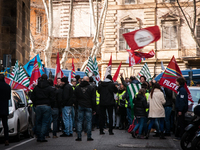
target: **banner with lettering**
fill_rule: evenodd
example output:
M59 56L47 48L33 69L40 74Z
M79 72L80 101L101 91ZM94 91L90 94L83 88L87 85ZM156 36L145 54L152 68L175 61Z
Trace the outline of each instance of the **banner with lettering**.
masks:
M159 40L161 36L160 31L158 26L154 26L150 27L144 28L137 30L127 33L123 34L124 37L127 43L131 49L131 50L135 50L140 49L150 44L151 43L155 42Z
M179 77L183 77L180 69L174 57L174 55L171 60L163 74L159 82L160 85L170 89L175 92L177 93L178 86L176 84L176 79ZM187 86L187 84L184 85L186 86L184 86L188 94L188 100L192 102L193 102L191 94Z

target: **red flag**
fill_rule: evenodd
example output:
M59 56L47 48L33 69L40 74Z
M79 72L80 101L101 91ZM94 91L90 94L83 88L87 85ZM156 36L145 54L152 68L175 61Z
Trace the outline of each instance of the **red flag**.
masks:
M75 78L75 70L73 58L72 59L72 68L71 75L71 79L74 78Z
M173 56L165 71L162 76L159 82L160 85L170 89L177 93L178 86L176 84L176 79L179 77L183 77L182 74L182 73L174 57L175 56ZM187 84L184 85L184 86L188 94L188 100L192 102L193 102L191 94L187 86Z
M140 49L150 44L151 43L155 42L159 40L161 36L160 35L160 31L158 26L151 26L153 27L149 27L137 30L127 33L123 34L124 37L127 43L132 50L135 50Z
M154 57L155 53L154 50L152 50L147 53L138 52L134 51L132 52L136 55L135 56L143 58L150 58Z
M30 80L29 89L33 90L33 85L36 84L37 84L39 76L40 78L41 76L38 64L37 59L37 57L35 57L34 65L31 76Z
M118 68L115 73L113 77L113 81L115 82L117 80L120 70L122 62L121 62L119 66L118 67Z
M9 78L5 77L5 82L10 85L11 89L22 89L27 92L29 91L28 87L25 86Z
M56 67L55 71L57 72L55 72L54 85L58 84L57 83L57 78L62 78L64 74L60 68L59 54L59 51L57 54Z
M110 74L111 76L112 63L112 53L111 56L106 70L105 77L104 78L108 77L106 76Z
M132 65L139 64L143 59L142 58L134 55L134 52L133 54L128 50L127 50L129 54L128 61L129 59L129 67L134 66Z

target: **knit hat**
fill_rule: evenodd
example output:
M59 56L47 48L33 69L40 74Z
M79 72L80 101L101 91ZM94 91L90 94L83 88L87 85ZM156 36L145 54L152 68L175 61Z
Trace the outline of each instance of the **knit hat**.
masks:
M61 78L61 81L67 83L68 83L68 77L65 77Z

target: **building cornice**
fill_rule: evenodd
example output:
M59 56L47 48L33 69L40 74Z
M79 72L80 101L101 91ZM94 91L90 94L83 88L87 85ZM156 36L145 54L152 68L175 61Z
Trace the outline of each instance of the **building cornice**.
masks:
M109 5L108 8L110 10L127 10L140 9L157 8L163 8L174 7L178 7L178 4L176 3L156 3L158 4L154 3L144 3L142 4L137 4L121 5ZM180 2L181 7L193 7L193 2ZM199 2L195 4L198 6L200 6L200 2Z

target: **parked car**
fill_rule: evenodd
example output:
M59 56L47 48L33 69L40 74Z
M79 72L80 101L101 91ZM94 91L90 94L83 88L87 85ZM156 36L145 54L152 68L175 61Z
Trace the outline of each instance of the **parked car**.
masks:
M194 86L190 86L189 89L191 93L192 97L192 98L194 102L188 101L188 110L185 115L185 120L188 122L190 122L194 116L194 108L198 103L198 102L200 99L200 87Z
M22 89L17 89L19 90L11 90L11 98L9 101L9 114L8 119L9 135L10 137L14 137L16 141L19 141L20 139L21 134L24 134L25 137L29 137L30 133L32 127L31 126L29 117L28 106L25 93ZM0 119L0 137L3 137L4 135L4 134L2 122Z

